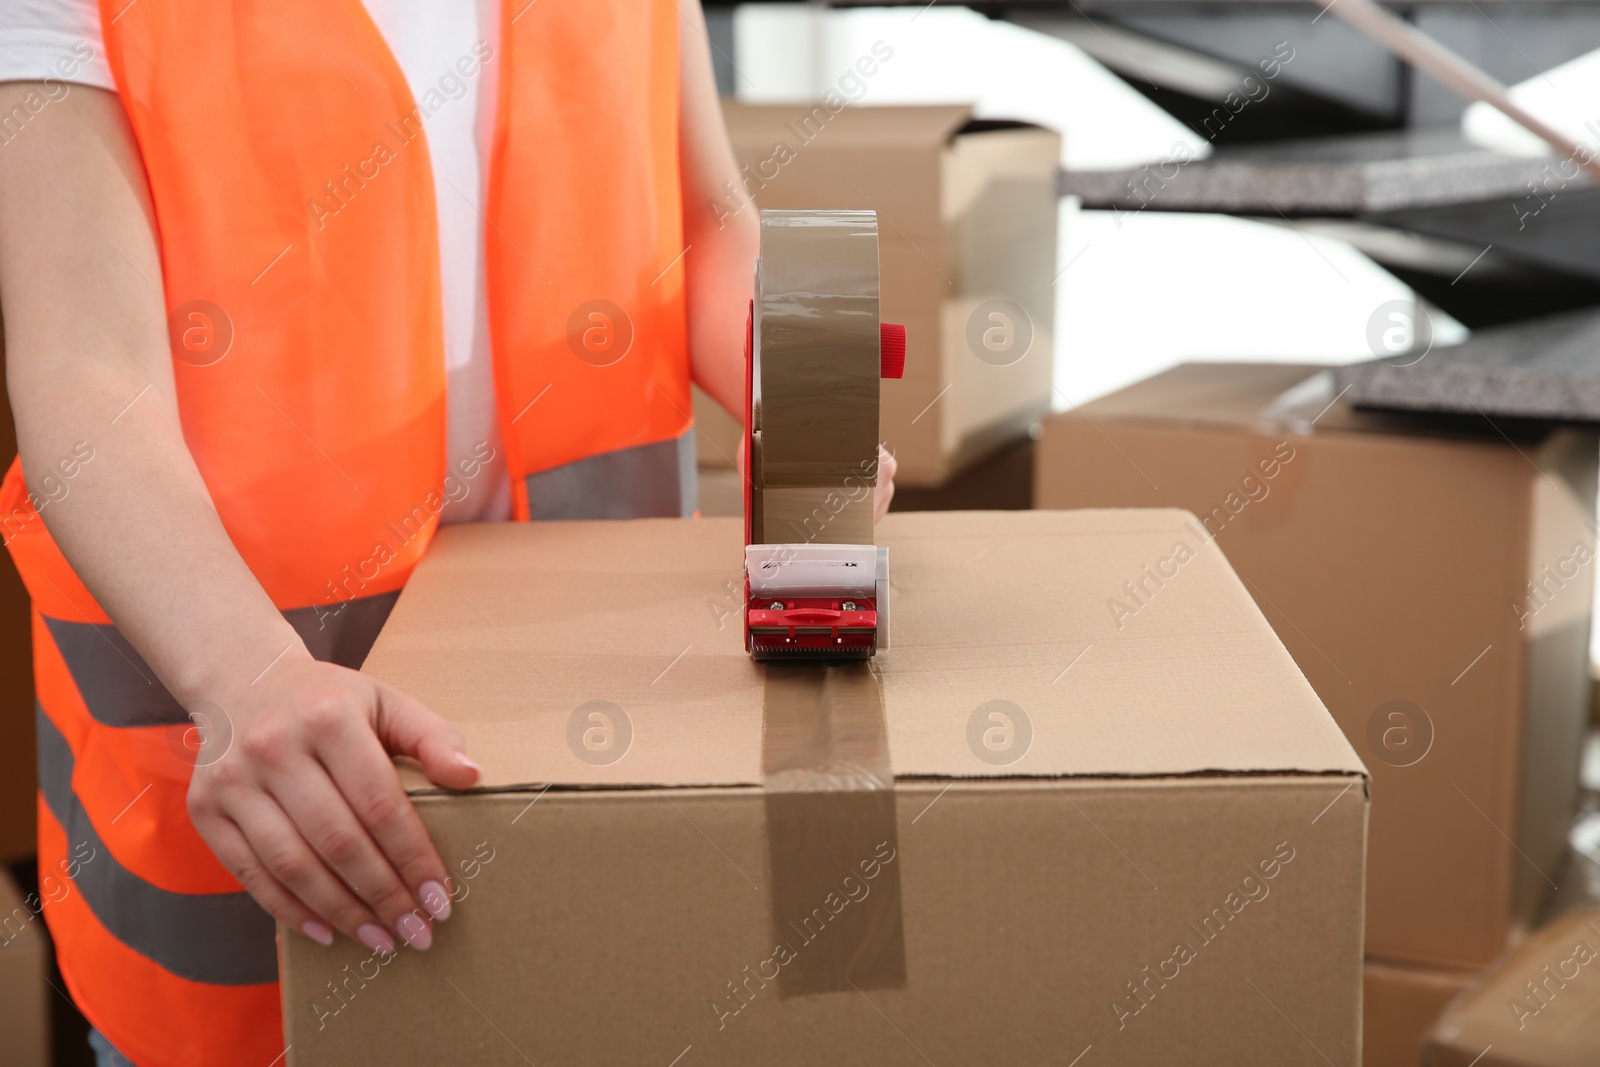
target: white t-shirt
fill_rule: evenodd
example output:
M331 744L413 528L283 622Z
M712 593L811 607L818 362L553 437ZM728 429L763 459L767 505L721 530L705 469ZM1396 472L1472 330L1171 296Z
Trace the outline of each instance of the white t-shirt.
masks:
M364 5L395 56L416 99L432 88L442 92L447 102L424 120L436 192L447 391L449 473L441 522L508 520L512 516L511 494L496 410L484 272L484 223L479 212L486 198L486 166L492 140L499 56L499 0L364 0ZM0 0L0 81L52 78L116 91L103 44L96 0ZM456 60L472 56L480 42L491 49L473 80L463 91ZM480 457L491 447L494 455L470 480L462 476L461 460Z

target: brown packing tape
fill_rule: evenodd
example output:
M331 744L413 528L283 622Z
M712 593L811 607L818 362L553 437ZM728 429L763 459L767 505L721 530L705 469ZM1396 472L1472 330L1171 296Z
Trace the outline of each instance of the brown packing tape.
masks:
M777 981L781 996L905 986L905 963L893 784L879 684L865 664L768 665L764 674L763 764L773 931L782 965ZM871 544L878 425L879 337L877 217L872 212L765 212L761 213L761 258L757 281L752 426L752 530L755 543Z
M780 958L790 955L777 977L780 996L905 987L906 975L894 784L879 682L865 663L765 666L762 758L769 851L772 923Z
M870 492L876 476L880 363L877 224L871 211L762 211L761 249L755 310L752 430L759 443L759 462L751 465L755 542L871 543L870 514L863 523L853 513L869 509L845 506L861 486ZM793 527L809 525L808 535L796 538Z
M841 487L766 488L762 492L762 530L771 543L810 543L873 544L873 495L871 484L853 481L850 485Z

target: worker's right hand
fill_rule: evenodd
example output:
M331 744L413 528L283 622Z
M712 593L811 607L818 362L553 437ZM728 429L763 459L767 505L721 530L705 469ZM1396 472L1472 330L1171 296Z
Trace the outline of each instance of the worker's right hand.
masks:
M213 730L205 743L229 746L220 756L203 749L187 795L189 813L198 832L240 884L276 919L327 945L335 929L384 954L395 952L396 934L418 950L432 944L432 921L450 914L448 872L401 785L391 754L413 756L435 784L459 790L474 785L481 771L464 755L462 737L443 719L408 695L358 672L312 659L303 649L295 649L249 686L221 695L229 730Z

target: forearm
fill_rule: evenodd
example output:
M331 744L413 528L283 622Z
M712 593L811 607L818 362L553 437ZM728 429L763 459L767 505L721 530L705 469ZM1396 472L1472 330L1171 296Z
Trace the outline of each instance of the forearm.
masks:
M701 257L690 265L687 296L694 381L742 423L744 418L746 316L753 290L753 272L757 244L753 208L738 217L728 219L726 228L703 227L689 238L694 250L689 256L701 253Z
M46 526L95 598L181 702L209 698L250 683L284 649L303 655L304 647L242 562L220 521L181 434L167 342L159 260L137 159L116 99L92 89L76 87L0 156L0 296L6 308L7 374L24 473ZM26 83L0 85L0 110L28 88ZM65 459L74 473L68 480L60 465Z
M680 147L682 162L684 235L689 249L685 256L690 351L694 381L741 422L745 422L744 365L745 324L753 288L753 272L759 244L759 227L755 208L747 203L738 213L727 213L728 183L739 189L740 176L727 135L714 81L702 14L696 4L685 6L681 42L682 109Z
M66 494L46 502L40 516L86 587L180 702L217 699L248 684L284 650L305 654L302 643L247 569L224 530L182 438L170 395L104 365L78 365L70 360L59 362L72 389L26 372L10 375L15 409L53 412L52 419L19 419L19 449L29 486L43 485L52 472ZM56 464L82 443L94 452L69 482L62 479ZM8 345L8 350L26 357L29 345Z

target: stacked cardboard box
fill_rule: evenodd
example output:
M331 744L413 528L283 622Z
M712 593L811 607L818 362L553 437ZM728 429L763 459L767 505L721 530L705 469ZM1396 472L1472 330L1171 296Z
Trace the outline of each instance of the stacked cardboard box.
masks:
M1423 1046L1427 1033L1449 1002L1466 990L1475 977L1471 972L1413 967L1368 960L1364 968L1363 997L1363 1067L1419 1067L1423 1060Z
M1378 969L1369 975L1370 1011L1423 1022L1414 1007L1432 1002L1498 957L1530 925L1558 874L1575 796L1579 743L1588 714L1587 648L1594 560L1595 435L1588 433L1515 430L1476 420L1450 426L1358 412L1339 401L1316 367L1211 364L1182 366L1047 422L1037 465L1036 496L1040 507L1181 506L1196 513L1195 530L1221 547L1374 775L1365 944ZM1129 586L1105 605L1108 613L1127 619L1159 588L1158 578Z
M1501 960L1470 989L1450 1004L1426 1037L1428 1067L1590 1067L1600 1060L1600 907L1588 906L1562 913Z
M1363 767L1216 548L1199 542L1180 512L891 514L878 529L892 556L894 643L869 665L753 664L742 645L741 526L726 519L447 528L410 581L364 669L416 695L455 722L486 772L477 792L446 796L406 771L420 814L454 872L457 906L429 952L378 958L345 941L327 950L288 930L281 933L284 1010L290 1063L840 1063L1359 1063L1362 897L1367 802ZM1181 569L1128 631L1107 623L1100 603L1128 578L1162 565Z
M1060 135L1024 124L972 120L971 108L958 106L876 107L819 105L745 105L727 100L724 110L743 182L705 207L720 218L761 208L873 208L879 213L881 318L908 327L908 353L904 377L883 389L880 433L899 461L899 484L934 487L954 473L1022 438L1050 406ZM709 470L730 471L737 453L740 425L701 393L696 397L700 463ZM734 475L702 474L712 500L729 496L716 487Z

